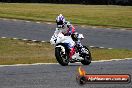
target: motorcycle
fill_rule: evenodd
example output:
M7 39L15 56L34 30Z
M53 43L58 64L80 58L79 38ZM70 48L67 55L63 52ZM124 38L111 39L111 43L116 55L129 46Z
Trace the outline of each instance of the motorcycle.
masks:
M58 32L60 33L54 33L52 37L51 38L50 43L53 45L55 45L55 56L60 65L65 66L67 66L69 62L70 63L80 62L84 65L88 65L90 64L92 59L91 54L89 49L85 46L82 47L83 49L83 51L84 52L80 53L80 50L82 50L81 48L79 48L73 40L71 36L65 36L61 33L63 32ZM75 52L73 56L72 55L72 59L68 58L70 57L69 52L70 54L70 50L67 45L69 43L74 45ZM83 36L83 34L79 34L80 39L81 38L85 38Z

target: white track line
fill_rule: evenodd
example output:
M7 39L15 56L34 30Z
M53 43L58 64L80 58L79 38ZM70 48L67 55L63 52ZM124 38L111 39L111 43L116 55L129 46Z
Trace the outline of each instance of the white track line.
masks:
M127 30L125 29L119 29L122 30Z
M22 39L20 40L27 41L28 41L28 39ZM91 48L97 47L95 46L88 46ZM97 48L103 49L106 47L99 47ZM13 38L11 39L17 40L19 38ZM38 40L32 40L30 41L36 42ZM47 41L39 41L43 43ZM6 37L0 37L4 39L4 38L8 38ZM114 49L112 48L105 48L108 49Z
M84 25L80 26L84 28L86 26Z
M0 67L7 67L12 66L10 67L15 66L26 66L39 65L50 65L59 64L57 63L35 63L31 64L20 64L8 65L0 65ZM127 60L132 60L132 58L126 58L124 59L117 59L105 60L93 61L92 62L92 63L105 62L114 61ZM79 63L80 63L80 62L79 61Z
M108 62L113 60L100 60L98 61L92 61L93 63L102 62Z
M40 23L42 22L35 22L39 24Z
M98 27L92 27L94 29Z
M19 20L13 19L11 20L13 21L17 21Z
M132 58L126 58L122 59L115 59L105 60L93 61L91 62L105 62L114 61L127 60L132 60Z
M17 40L19 38L14 38L12 39Z
M22 39L23 41L27 41L29 39Z
M108 30L112 28L106 28Z
M4 39L5 38L7 37L0 37Z
M9 20L5 18L4 18L3 20Z
M88 46L92 48L96 46Z
M31 64L20 64L8 65L0 65L0 67L8 67L11 66L9 67L18 66L26 66L39 65L48 65L57 64L59 63L35 63Z
M105 47L98 47L102 49Z
M28 23L32 21L24 21Z
M127 60L131 60L132 58L124 58Z
M47 41L41 41L43 43Z
M48 22L47 24L53 24L49 22Z
M38 40L33 40L31 41L36 42Z
M107 48L110 49L114 49L112 48Z

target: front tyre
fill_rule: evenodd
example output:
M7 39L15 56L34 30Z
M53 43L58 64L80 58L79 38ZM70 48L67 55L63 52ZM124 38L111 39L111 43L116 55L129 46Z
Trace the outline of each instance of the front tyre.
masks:
M65 66L67 66L69 62L69 57L66 51L65 54L62 52L61 47L56 47L55 50L55 56L60 65Z
M85 60L83 60L80 62L84 65L89 65L91 63L92 59L90 51L86 46L83 46L85 53L82 54L84 55L82 55L84 59Z

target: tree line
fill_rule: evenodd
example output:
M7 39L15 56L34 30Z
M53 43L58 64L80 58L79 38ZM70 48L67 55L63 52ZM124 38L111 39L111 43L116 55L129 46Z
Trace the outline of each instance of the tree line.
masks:
M55 3L62 4L60 3L65 4L87 4L92 5L90 4L97 5L132 5L132 0L0 0L0 2L16 3Z

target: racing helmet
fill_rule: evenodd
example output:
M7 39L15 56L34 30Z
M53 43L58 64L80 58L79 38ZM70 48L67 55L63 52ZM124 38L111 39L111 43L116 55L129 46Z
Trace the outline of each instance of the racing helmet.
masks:
M63 15L61 13L58 17L57 15L56 21L57 25L58 28L62 28L64 25L65 19Z

